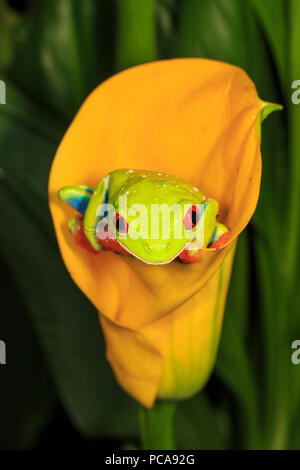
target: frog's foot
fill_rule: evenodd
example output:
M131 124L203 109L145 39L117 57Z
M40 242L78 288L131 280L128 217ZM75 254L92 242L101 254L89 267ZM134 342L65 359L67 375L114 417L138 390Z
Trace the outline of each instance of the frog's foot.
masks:
M98 223L96 229L96 233L97 243L101 246L102 250L106 251L110 251L116 253L129 255L129 253L119 242L115 236L114 232L110 228L107 219L103 217Z
M98 254L100 252L93 248L85 235L83 227L83 218L82 216L78 216L69 220L68 225L69 230L72 234L76 243L82 248L87 251L94 254Z
M74 208L80 215L77 216L69 220L68 227L73 236L76 243L82 248L90 253L97 254L103 250L106 251L110 251L122 254L128 254L128 252L120 245L113 232L109 230L107 221L104 217L99 221L93 232L96 232L93 236L93 245L90 239L88 238L84 229L84 216L91 198L94 192L91 188L84 186L69 186L63 188L59 191L58 195L61 200Z
M114 236L115 235L106 228L105 223L102 223L97 231L97 233L100 238L98 238L98 242L101 248L101 251L94 249L87 238L84 231L83 220L83 216L77 216L77 217L70 219L68 223L68 227L73 236L75 241L80 247L89 252L93 254L98 254L102 251L109 251L121 254L129 254L122 246Z
M90 201L92 195L94 191L90 188L86 186L76 185L78 186L68 186L63 188L59 190L58 195L59 199L67 204L71 206L78 212L83 215L86 211L88 205Z
M208 245L208 248L219 248L223 246L229 239L231 235L232 232L224 225L218 222L217 223L215 229L213 233L210 241Z
M74 238L75 242L85 250L91 253L95 254L101 250L101 246L98 250L94 249L88 240L84 232L84 228L83 219L86 210L94 191L89 187L78 185L80 186L68 186L63 188L58 192L58 196L60 200L74 208L80 215L77 216L69 220L68 227Z
M198 261L199 261L201 254L201 249L197 250L191 250L187 248L186 247L179 256L180 261L184 262L185 263L194 263Z
M230 237L232 232L224 225L218 222L207 247L208 248L217 248L217 249L221 247L228 241ZM201 257L201 253L202 249L201 248L197 249L190 249L188 245L183 252L179 255L179 259L185 263L193 263L198 261ZM194 248L194 243L193 246Z

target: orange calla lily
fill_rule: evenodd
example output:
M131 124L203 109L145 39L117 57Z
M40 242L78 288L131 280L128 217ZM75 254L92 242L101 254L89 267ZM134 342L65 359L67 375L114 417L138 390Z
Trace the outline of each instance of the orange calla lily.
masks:
M260 137L260 114L266 105L259 99L254 85L245 72L232 65L204 59L175 59L138 66L118 74L102 84L87 98L62 140L53 163L49 184L50 207L60 249L67 268L75 282L100 312L100 320L105 334L108 357L118 381L128 393L145 406L151 407L157 398L184 398L192 395L203 386L212 369L218 345L236 238L250 220L258 201L261 173ZM192 183L220 203L220 220L233 231L230 240L219 249L202 249L200 260L193 264L183 264L176 260L169 264L155 266L147 265L133 257L128 257L109 252L102 252L96 256L78 247L67 229L68 221L75 213L59 201L57 194L60 188L69 185L85 184L93 188L110 171L123 168L143 168L171 174Z

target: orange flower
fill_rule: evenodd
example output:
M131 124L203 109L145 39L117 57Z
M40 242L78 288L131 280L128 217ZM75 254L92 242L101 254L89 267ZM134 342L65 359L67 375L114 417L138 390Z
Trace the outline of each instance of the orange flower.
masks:
M219 340L236 238L250 220L258 200L261 172L260 137L260 119L262 110L266 113L267 105L259 100L255 87L244 71L232 65L203 59L178 59L156 62L132 68L113 77L102 84L87 98L61 142L52 167L49 184L50 207L60 249L66 266L75 282L100 312L100 320L106 337L107 355L118 381L125 390L145 406L151 407L156 398L185 398L197 392L207 380L213 366ZM220 220L232 230L232 238L220 249L203 249L200 260L193 264L183 264L176 260L169 264L156 266L147 265L133 257L127 257L109 252L102 252L96 256L78 247L68 231L68 220L74 216L74 211L59 201L57 191L64 186L82 184L95 187L101 178L113 169L124 168L143 168L172 174L192 183L220 203Z

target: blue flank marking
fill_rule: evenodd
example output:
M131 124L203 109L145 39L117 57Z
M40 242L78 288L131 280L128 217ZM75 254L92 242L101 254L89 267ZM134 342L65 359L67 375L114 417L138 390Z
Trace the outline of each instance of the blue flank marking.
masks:
M212 243L217 239L217 228L215 228L212 235L210 240L207 246L209 248ZM209 203L205 202L201 204L201 210L200 214L202 218L202 216L208 204Z
M105 191L104 204L108 204L109 196L109 190L108 189Z
M88 205L90 198L85 196L81 197L75 196L77 197L70 197L68 200L68 204L69 204L79 212L82 214L84 214Z
M217 236L217 228L215 228L211 237L209 244L208 243L207 247L211 247L210 246L214 241L216 241L217 237L216 234Z
M203 203L201 203L200 218L202 217L207 205L207 202Z

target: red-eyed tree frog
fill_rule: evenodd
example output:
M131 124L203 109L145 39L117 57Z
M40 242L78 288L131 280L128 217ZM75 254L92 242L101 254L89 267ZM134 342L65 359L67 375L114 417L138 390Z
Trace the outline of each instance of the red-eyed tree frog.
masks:
M78 245L95 254L107 250L124 255L131 255L148 264L166 264L177 258L186 263L198 261L201 255L201 249L207 247L219 248L230 238L230 230L217 220L219 205L214 199L207 199L199 189L177 177L162 173L146 170L121 169L113 171L103 178L95 189L84 186L70 186L62 188L58 194L59 198L77 210L80 215L70 220L68 225Z

